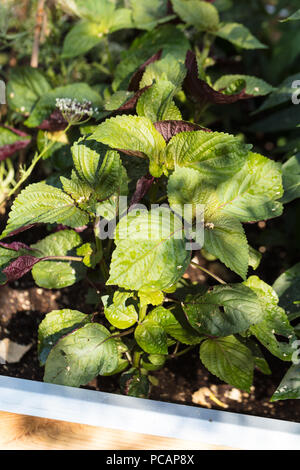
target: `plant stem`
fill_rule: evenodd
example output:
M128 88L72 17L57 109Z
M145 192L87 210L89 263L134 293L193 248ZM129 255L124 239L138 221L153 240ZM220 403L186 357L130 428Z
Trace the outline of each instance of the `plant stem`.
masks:
M36 165L40 159L44 156L46 152L50 150L55 143L55 141L53 141L46 147L45 147L41 153L37 155L35 155L32 161L30 166L28 168L23 174L20 179L10 192L8 194L6 198L2 202L0 206L1 207L4 202L8 199L15 194L20 187L27 179L31 174ZM66 128L64 132L66 133L68 131L71 126L71 124L69 124Z
M139 368L141 355L144 353L140 351L136 351L134 352L133 361L133 367L138 368Z
M207 274L212 277L220 283L222 284L226 284L226 282L221 279L221 278L216 275L212 273L202 266L192 261L191 260L191 265L192 265L196 267L201 270Z
M44 257L43 260L56 260L69 261L82 262L83 258L84 257L68 256L46 256L48 257Z
M174 353L168 356L170 359L173 358L178 357L186 353L195 347L195 345L191 345L193 346L188 346L188 347L184 349L179 352Z
M125 336L131 333L135 330L135 327L131 327L131 328L123 332L111 335L108 339L113 338Z
M149 306L145 305L142 307L140 307L139 314L139 322L141 322L145 319L147 311L147 307Z

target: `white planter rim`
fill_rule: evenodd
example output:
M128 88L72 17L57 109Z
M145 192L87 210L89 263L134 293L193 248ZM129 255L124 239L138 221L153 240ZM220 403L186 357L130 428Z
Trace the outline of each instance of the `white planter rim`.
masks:
M289 422L275 419L252 416L229 412L131 397L103 392L70 387L4 376L0 376L0 410L14 413L104 427L120 430L187 440L233 448L254 450L263 449L293 449L300 450L300 423Z

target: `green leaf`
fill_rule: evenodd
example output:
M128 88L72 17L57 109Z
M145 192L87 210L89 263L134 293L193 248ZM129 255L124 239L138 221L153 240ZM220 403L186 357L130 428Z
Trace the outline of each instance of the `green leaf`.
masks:
M109 18L114 15L116 6L115 1L107 0L72 0L67 2L63 1L59 3L63 4L61 5L66 12L73 15L93 21L97 21L100 22Z
M80 178L89 185L89 186L93 191L93 196L99 200L103 200L107 199L115 193L118 189L120 184L120 180L123 175L124 170L118 152L112 151L107 151L107 147L89 137L87 138L82 138L75 142L72 148L73 161L77 172Z
M297 263L292 267L287 270L277 278L273 285L273 288L277 294L279 298L279 305L284 308L290 320L292 320L300 316L300 305L296 302L300 301L300 263Z
M85 182L80 179L72 169L71 179L66 178L62 176L60 178L63 188L64 192L71 196L76 202L79 207L84 209L86 203L89 199L91 195L92 191L92 187Z
M101 259L102 258L102 254L97 252L95 245L96 244L86 243L78 248L77 248L76 252L78 256L83 256L83 258L82 262L88 267L95 269L95 268L97 264Z
M120 221L116 229L115 236L116 248L113 253L108 284L116 285L131 290L153 291L162 290L172 287L181 277L189 265L190 259L190 253L186 251L182 223L168 208L163 207L149 211L132 211Z
M124 104L131 98L134 96L134 92L132 92L124 90L119 90L114 93L105 101L104 106L105 110L109 111L113 111L116 110Z
M255 221L267 219L281 215L282 211L282 205L277 201L282 195L283 191L282 186L281 165L259 154L250 152L246 161L242 169L229 180L218 186L217 191L218 198L222 212L230 216L237 217L240 221L245 222Z
M300 9L297 10L297 11L288 17L282 20L281 21L281 22L298 21L300 20Z
M151 121L147 117L127 116L123 115L107 119L104 123L100 124L92 136L96 140L105 144L113 148L129 151L133 154L143 158L147 156L150 160L150 170L154 176L161 176L160 163L161 155L166 145L162 136L155 128Z
M184 344L188 345L192 345L199 344L203 338L186 323L184 328L172 312L161 306L154 309L147 315L147 319L151 320L160 325L164 330L168 334L177 340Z
M213 32L218 28L219 22L219 15L217 10L214 6L209 3L205 1L195 0L172 0L172 5L174 10L185 23L195 26L198 30L203 31L208 31Z
M51 163L55 168L61 171L69 170L69 169L72 164L70 147L69 143L69 139L64 131L51 132L39 130L37 136L37 145L39 153L43 152L43 161L51 157L52 159ZM50 143L52 145L46 150Z
M293 328L290 324L287 316L282 308L278 306L278 298L275 291L271 287L256 276L251 276L244 284L253 290L256 294L260 302L263 313L264 320L250 327L250 332L274 355L285 361L290 361L294 351L291 344L292 340L295 336ZM289 343L278 341L275 335L279 335L288 339Z
M192 215L194 216L202 209L199 205L209 205L214 203L215 199L214 194L215 190L214 186L207 184L200 171L195 170L191 168L180 167L176 167L175 171L169 177L167 190L168 194L168 199L170 206L175 212L179 212L179 207L184 210L187 204L193 205Z
M167 15L167 2L164 0L143 0L142 2L139 0L130 0L130 4L132 11L134 26L139 29L152 30L156 25L168 20L173 19L174 15Z
M263 44L255 37L252 34L245 26L239 23L222 23L219 28L215 34L220 37L227 40L236 46L241 48L248 49L264 49L268 47Z
M186 314L188 320L192 326L198 333L216 336L225 336L245 331L252 325L262 321L263 314L258 297L250 288L242 284L226 284L228 285L216 286L210 291L203 295L194 296L190 294L183 304L183 308Z
M300 364L293 364L288 370L284 376L278 387L271 398L270 402L274 402L279 400L294 399L300 399Z
M105 29L100 23L100 25L94 22L83 20L74 25L66 36L64 41L62 54L62 58L72 58L84 54L102 41L105 34Z
M76 310L64 309L62 310L55 310L47 314L43 321L39 324L38 335L38 354L41 365L44 365L51 350L60 339L71 332L87 323L91 321L91 315L86 315Z
M271 375L272 373L266 360L263 355L259 346L255 341L250 338L247 338L244 342L247 347L251 350L256 368L258 368L263 374L267 375Z
M251 387L253 378L254 361L250 350L233 336L229 336L227 337L207 340L202 343L200 349L200 358L206 368L220 379L233 386L249 392Z
M256 120L254 123L247 127L247 130L251 132L258 132L275 133L279 131L293 130L300 125L300 113L299 106L293 104L283 109L275 112L260 120Z
M102 325L95 323L90 323L60 339L51 351L47 359L45 369L44 381L64 385L76 387L86 384L96 376L111 372L117 367L118 361L118 354L116 342L111 338L108 330Z
M291 95L295 92L295 88L292 87L293 82L300 79L300 72L290 76L285 79L268 97L262 104L253 114L256 114L261 111L275 107L283 103L290 102L291 98Z
M113 297L113 301L107 296L103 296L102 299L104 306L104 313L107 319L111 324L117 328L121 329L125 329L130 327L136 323L138 319L138 316L133 297L133 293L116 291Z
M163 25L148 32L134 40L130 48L122 53L122 59L115 71L113 85L113 90L122 89L127 89L133 73L145 62L153 55L162 49L162 58L169 54L173 56L179 63L184 63L187 50L190 48L189 42L182 31L174 25L169 24L167 25Z
M53 289L58 289L70 286L82 279L86 275L86 270L82 263L66 261L42 261L33 266L32 271L32 275L37 285L44 288ZM51 256L63 256L73 254L73 250L82 243L81 238L78 233L72 230L63 230L49 235L30 247L34 250L33 255L38 257Z
M124 29L133 28L134 26L132 18L132 13L130 9L126 8L120 8L115 11L115 12L111 19L110 25L109 28L109 32L112 33L121 29Z
M219 78L214 84L214 89L220 91L225 89L238 80L243 80L245 83L245 93L249 95L256 96L263 96L268 94L272 92L274 88L263 80L254 76L235 74L233 75L224 75Z
M89 15L91 19L84 19L73 26L65 38L63 46L62 58L72 58L84 54L98 44L102 42L104 37L109 33L125 28L133 27L130 9L123 9L119 9L113 13L110 11L100 16L98 21L91 15Z
M254 247L248 246L249 248L249 259L248 264L255 270L256 270L260 263L262 256L262 254L258 251L253 248Z
M125 372L121 375L120 382L121 390L123 394L130 396L141 398L147 398L149 394L150 390L150 385L147 376L141 374L138 369L131 368L131 369Z
M204 247L207 251L218 258L229 268L245 279L247 274L249 261L249 248L246 236L241 223L236 218L217 213L205 220ZM238 250L235 248L238 246Z
M199 170L208 181L214 184L223 181L236 173L242 166L246 159L250 146L243 143L237 138L229 134L217 132L194 131L192 132L183 132L179 133L172 138L169 143L166 150L166 164L168 169L173 169L178 166L190 167Z
M153 82L157 82L161 80L165 80L171 82L178 92L180 88L187 72L185 65L183 60L179 60L171 54L167 54L164 58L151 63L147 66L141 81L139 85L141 89L146 86L150 86Z
M249 258L250 254L247 240L242 226L238 219L243 217L238 213L230 215L224 210L224 201L217 198L214 187L206 183L206 178L204 178L200 171L189 168L177 168L170 177L168 184L168 196L170 205L173 210L178 213L180 209L184 209L184 215L186 215L186 208L190 207L190 210L193 217L203 217L204 211L204 248L211 254L217 257L228 267L245 279L247 273L248 267L254 260ZM225 196L229 202L234 204L235 193L231 200L230 195L230 191L240 191L240 187L235 186L231 183L235 177L229 180L231 184L224 183L218 186L218 190L223 187L228 187L228 192L224 191ZM201 233L198 228L197 239L200 240ZM238 244L240 250L235 250ZM253 250L251 253L253 259ZM257 262L257 254L255 262ZM237 214L238 218L234 217ZM247 179L248 175L244 177ZM208 181L210 184L210 177Z
M150 354L168 354L167 340L167 336L163 328L157 323L152 320L146 319L143 323L139 324L135 330L134 335L137 342L140 347L146 352Z
M88 214L77 208L74 200L60 189L48 185L43 183L35 183L28 186L20 193L13 203L6 228L0 238L8 236L10 232L14 231L24 226L37 223L60 223L72 227L79 227L87 224L89 220Z
M25 121L25 125L29 127L36 127L40 125L43 120L47 119L56 108L56 98L66 98L75 99L79 102L86 100L91 102L93 107L102 107L102 99L98 93L96 92L85 83L75 83L72 84L56 88L43 94L36 104L29 118Z
M121 167L121 174L118 181L118 186L115 190L115 194L108 199L102 202L97 202L95 211L97 216L101 216L107 220L112 220L117 216L118 212L122 213L122 207L120 207L120 201L119 197L128 195L128 178L127 173L124 167ZM124 206L124 210L126 209Z
M42 73L38 69L29 67L13 67L10 72L10 77L7 86L7 102L10 108L19 113L26 114L31 112L33 107L39 98L51 90L51 88L48 82Z
M218 202L214 188L208 185L200 172L189 168L177 168L169 179L168 186L168 196L170 205L173 210L178 213L180 209L184 209L184 215L186 219L186 208L190 207L192 217L196 216L202 220L204 210L204 248L211 254L217 257L228 267L245 279L247 273L249 261L249 249L247 240L241 223L235 218L227 215L223 210L221 202ZM202 234L196 226L196 232L198 243ZM240 250L235 250L238 244Z
M137 104L136 111L139 116L145 116L153 122L165 120L181 120L182 118L181 113L174 103L173 98L176 91L175 87L170 81L161 80L154 84L140 96Z
M282 178L284 193L281 202L285 204L286 203L290 202L295 199L300 197L300 153L293 156L283 165L282 170Z
M164 300L164 294L163 292L159 290L155 291L141 291L141 289L138 293L140 300L140 306L143 307L149 305L149 304L154 305L160 305Z

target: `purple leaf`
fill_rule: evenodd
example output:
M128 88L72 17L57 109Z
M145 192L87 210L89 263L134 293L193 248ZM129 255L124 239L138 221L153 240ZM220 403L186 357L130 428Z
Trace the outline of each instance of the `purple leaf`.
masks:
M2 145L0 145L0 161L4 160L14 154L15 152L28 146L31 141L30 136L24 132L16 129L9 126L0 126L3 128L8 130L14 134L19 137L24 137L24 139L19 139L14 142Z
M38 127L39 129L53 132L63 130L67 127L68 124L61 113L58 109L55 109L52 113L49 118L44 120Z
M166 120L164 121L159 121L154 123L156 130L162 135L167 143L172 137L181 132L203 130L211 133L211 129L204 128L198 125L193 123L180 120Z
M146 86L139 90L130 98L115 111L115 112L131 110L134 109L140 96L149 88L150 88L151 84L150 86Z
M21 242L14 241L16 242L8 243L0 242L0 246L4 248L13 250L14 251L19 251L23 249L26 250L32 251L32 249L27 245Z
M171 0L167 0L167 15L171 15L176 13L174 12Z
M143 176L137 181L136 185L136 189L132 197L130 202L129 209L134 205L140 202L140 201L146 194L150 188L154 181L154 177L152 175L148 174Z
M71 228L67 226L62 224L58 224L54 229L53 232L56 232L64 230L68 230ZM87 229L89 227L86 225L83 226L74 228L71 229L78 233L80 233Z
M0 161L4 160L9 157L11 156L17 151L21 149L25 148L29 145L30 141L31 140L25 140L23 141L18 141L11 144L4 145L0 147Z
M142 152L132 150L128 150L122 149L117 148L116 150L121 152L127 155L132 156L140 157L141 158L145 158L145 154Z
M22 137L29 137L29 135L23 131L20 130L12 127L11 126L4 125L0 127L3 127Z
M138 68L136 72L132 75L128 88L129 91L138 91L139 89L139 84L141 80L145 70L148 65L160 59L161 58L162 50L159 50L157 53L152 56Z
M35 264L44 259L45 258L39 258L29 255L23 255L14 260L5 268L1 271L7 276L7 282L15 281L20 278L30 271Z
M36 224L31 224L24 226L23 226L19 228L14 230L7 235L7 237L10 237L16 235L29 229L39 224L34 223Z
M239 100L252 98L252 95L246 94L244 89L238 93L230 95L225 94L215 90L206 82L198 78L198 69L196 57L194 52L188 50L186 57L185 65L187 69L187 73L186 77L184 81L184 88L187 94L191 96L196 102L200 102L203 106L208 103L219 104L230 104L235 102Z

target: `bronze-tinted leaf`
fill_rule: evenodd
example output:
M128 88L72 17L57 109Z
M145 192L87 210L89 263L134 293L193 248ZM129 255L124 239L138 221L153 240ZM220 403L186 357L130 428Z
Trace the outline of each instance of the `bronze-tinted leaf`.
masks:
M128 88L129 91L138 91L139 89L139 84L141 80L145 70L148 65L160 59L162 54L162 50L160 50L152 56L138 68L131 78L130 81Z
M167 143L172 137L181 132L195 131L200 130L211 132L210 129L204 128L197 124L181 120L167 120L163 121L158 121L154 123L156 130L162 135Z
M27 245L24 243L15 241L11 243L0 242L0 246L4 248L13 250L14 251L19 251L23 249L26 250L32 251L32 249Z
M141 177L137 182L135 191L130 202L130 208L134 205L140 202L142 198L143 198L150 188L154 181L154 177L152 175L148 174Z
M12 261L3 271L6 276L8 282L14 281L20 278L30 271L34 265L44 258L38 258L31 255L23 255Z
M56 108L51 114L49 118L44 120L43 121L38 127L39 129L54 132L58 131L63 130L67 127L67 122L64 118L60 111Z
M214 90L208 83L198 77L198 69L196 57L194 52L188 50L186 57L185 65L187 69L187 73L186 77L184 81L184 90L194 101L199 102L203 105L208 103L219 104L230 104L243 99L248 99L253 96L245 93L245 88L238 93L232 94L226 94L219 91Z

